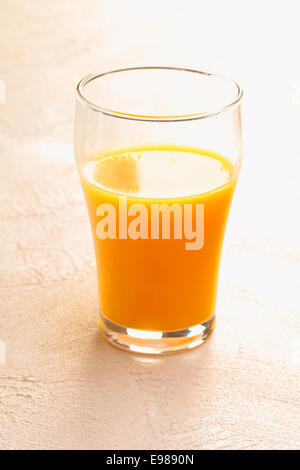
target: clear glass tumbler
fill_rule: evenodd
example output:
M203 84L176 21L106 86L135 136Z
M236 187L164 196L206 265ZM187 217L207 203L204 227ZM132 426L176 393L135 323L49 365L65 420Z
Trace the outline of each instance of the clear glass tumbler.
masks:
M89 213L94 242L97 268L100 310L99 314L101 333L114 345L133 352L161 354L193 348L204 342L212 332L215 324L215 311L219 264L226 221L239 172L242 157L240 108L242 92L237 83L223 76L189 68L164 66L147 66L126 68L85 76L77 86L77 97L74 142L77 165Z

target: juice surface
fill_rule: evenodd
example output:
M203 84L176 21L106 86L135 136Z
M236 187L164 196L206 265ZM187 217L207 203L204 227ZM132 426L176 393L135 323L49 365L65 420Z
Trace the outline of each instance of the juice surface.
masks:
M129 328L160 331L180 330L205 322L213 316L215 308L219 262L227 216L235 186L237 176L230 161L214 152L199 149L164 145L164 146L139 147L114 151L100 155L85 163L81 171L81 180L87 203L93 232L97 264L100 305L101 313L110 320L118 324ZM201 250L185 250L186 239L174 239L172 229L170 239L121 239L109 239L101 240L95 235L99 218L96 214L97 206L106 203L114 205L118 217L119 196L126 196L128 207L132 204L143 203L151 214L151 204L180 204L183 210L184 204L204 204L204 244Z

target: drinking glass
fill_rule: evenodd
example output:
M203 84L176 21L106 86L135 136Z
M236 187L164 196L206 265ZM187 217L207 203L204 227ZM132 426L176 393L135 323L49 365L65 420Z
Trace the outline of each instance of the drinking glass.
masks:
M192 68L164 66L145 66L124 68L88 75L78 83L77 92L74 144L76 160L89 214L94 242L98 279L100 329L105 338L114 345L129 351L150 354L162 354L194 348L204 342L214 330L218 274L225 226L241 163L241 119L240 114L242 91L236 82L218 74Z

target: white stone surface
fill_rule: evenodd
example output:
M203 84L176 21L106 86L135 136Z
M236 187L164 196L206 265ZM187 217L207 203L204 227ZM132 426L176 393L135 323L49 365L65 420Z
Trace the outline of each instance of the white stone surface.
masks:
M6 86L6 104L0 104L0 222L1 226L0 269L0 448L5 449L125 449L212 449L299 448L300 293L300 225L299 221L300 119L299 1L293 1L163 1L1 0L0 29L0 78ZM245 90L244 115L245 159L226 234L219 289L217 330L207 344L191 352L164 358L149 358L127 354L111 347L98 333L95 265L87 214L73 161L72 144L75 84L85 73L118 65L153 62L195 65L225 73L237 79Z

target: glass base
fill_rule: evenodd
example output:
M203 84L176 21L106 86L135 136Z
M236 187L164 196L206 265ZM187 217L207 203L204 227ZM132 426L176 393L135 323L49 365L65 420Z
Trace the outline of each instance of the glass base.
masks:
M186 329L173 331L162 332L156 331L140 330L123 327L109 320L100 313L99 321L102 334L110 343L119 348L136 353L161 355L173 353L192 349L200 345L206 341L214 329L215 323L215 315L205 322Z

